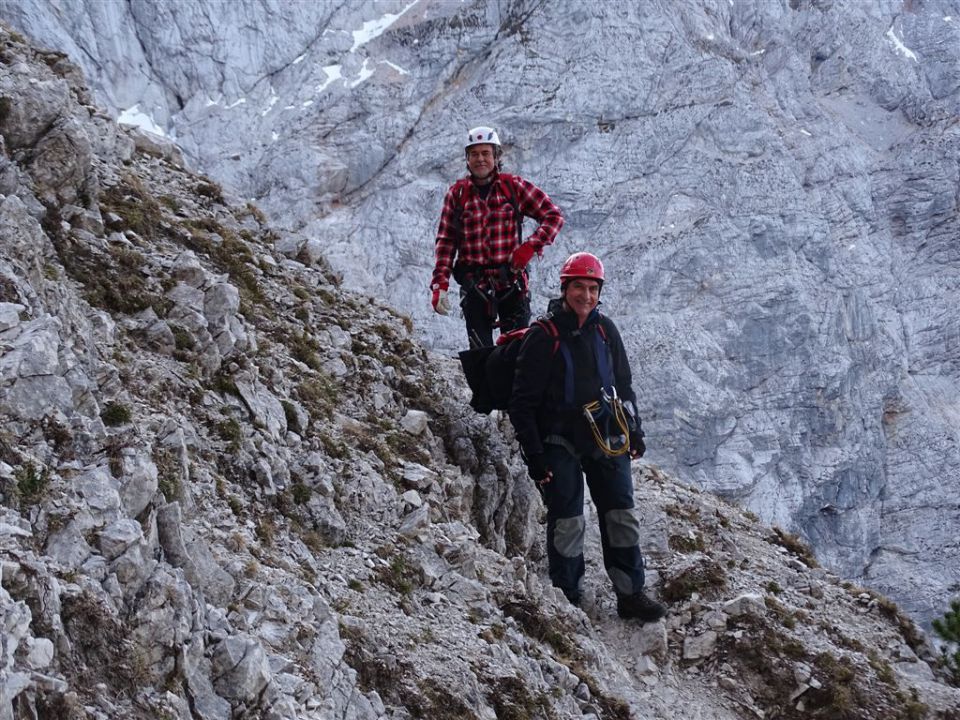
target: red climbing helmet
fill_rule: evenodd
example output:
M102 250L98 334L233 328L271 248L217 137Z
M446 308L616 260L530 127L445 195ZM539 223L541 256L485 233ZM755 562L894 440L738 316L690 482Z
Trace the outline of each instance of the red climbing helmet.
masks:
M604 279L604 269L600 260L595 256L589 253L584 252L580 252L572 255L566 260L561 269L560 274L561 285L565 285L568 280L576 278L581 278L597 280L602 286Z

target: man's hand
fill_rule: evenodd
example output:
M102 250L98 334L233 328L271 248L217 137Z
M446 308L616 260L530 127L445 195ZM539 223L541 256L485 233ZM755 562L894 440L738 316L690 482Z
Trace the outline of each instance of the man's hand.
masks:
M526 461L530 478L542 485L548 483L552 478L552 472L546 464L544 453L540 453L535 455L528 457Z
M629 437L630 445L630 455L632 459L637 459L643 456L646 448L643 438L644 436L642 432L636 430L632 430Z
M435 311L441 315L448 315L450 308L448 296L448 284L437 284L433 285L431 303Z
M525 268L532 258L536 251L531 242L524 242L514 249L511 258L511 265L514 270L521 270Z

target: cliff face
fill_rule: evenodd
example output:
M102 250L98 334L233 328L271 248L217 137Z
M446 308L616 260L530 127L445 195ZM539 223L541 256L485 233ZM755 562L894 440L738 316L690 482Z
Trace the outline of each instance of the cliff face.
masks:
M535 306L544 307L559 263L571 250L594 249L610 267L604 307L621 321L637 368L653 458L678 476L736 499L764 517L801 531L833 567L892 593L921 619L939 614L959 584L955 551L956 504L960 467L957 439L957 231L960 10L956 2L898 3L644 3L627 7L533 2L459 4L435 2L330 5L94 3L6 4L2 13L42 41L62 48L83 64L104 101L119 111L136 106L175 136L195 165L259 202L279 226L300 231L281 248L294 256L308 240L321 246L346 283L410 311L421 337L440 350L460 346L461 323L432 316L426 298L433 234L442 191L463 169L459 151L464 127L481 121L496 124L507 143L507 164L543 186L567 212L567 228L534 271Z
M460 150L464 127L486 121L502 129L509 168L535 180L564 208L568 221L559 241L534 268L535 306L544 307L560 262L572 250L593 249L609 266L604 307L622 326L636 368L653 460L675 476L722 494L807 537L830 567L891 594L923 621L940 614L960 584L955 556L960 452L958 448L958 192L960 4L953 2L836 4L820 2L594 4L529 2L305 4L241 3L31 3L0 4L0 16L79 61L112 111L139 109L176 138L193 165L258 202L285 233L276 249L292 257L322 250L346 284L410 312L418 337L445 353L462 344L460 321L431 316L426 293L441 192L463 171Z
M540 501L514 451L506 421L470 413L454 363L424 350L411 336L410 320L376 299L347 291L313 243L291 258L277 251L292 239L211 179L185 170L177 148L119 128L92 104L74 66L0 26L0 623L0 718L99 718L235 719L581 717L809 717L956 717L960 692L937 679L935 659L921 634L892 602L823 570L796 537L670 478L654 463L636 465L634 478L652 589L672 604L668 621L643 627L618 620L592 528L584 610L574 609L545 582Z

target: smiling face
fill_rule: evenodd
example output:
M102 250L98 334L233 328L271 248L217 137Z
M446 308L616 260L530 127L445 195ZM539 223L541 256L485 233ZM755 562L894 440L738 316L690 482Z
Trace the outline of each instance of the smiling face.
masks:
M482 183L489 181L496 167L496 158L495 147L490 144L479 144L468 147L466 153L467 165L470 172L476 180Z
M583 325L590 312L598 305L600 290L600 283L596 280L584 278L573 278L567 282L563 296L565 305L577 315L579 325Z

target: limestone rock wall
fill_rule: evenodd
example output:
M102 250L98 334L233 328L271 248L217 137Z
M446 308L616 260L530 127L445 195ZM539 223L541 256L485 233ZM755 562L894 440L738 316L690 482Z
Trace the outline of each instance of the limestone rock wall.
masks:
M483 122L497 125L506 144L507 167L537 181L562 206L568 219L559 241L533 269L534 307L544 308L560 263L573 250L592 249L608 262L605 310L618 318L636 367L652 458L686 481L717 491L805 535L832 567L892 594L924 621L940 613L960 583L954 554L958 487L957 276L960 5L954 0L835 3L809 0L610 3L426 0L344 4L243 2L171 3L7 0L0 16L82 64L102 101L115 113L134 109L177 140L192 164L262 205L277 226L296 232L282 241L285 253L316 255L320 248L349 287L370 292L412 316L418 337L447 354L462 344L462 322L432 315L426 293L442 191L464 170L459 149L465 127ZM68 124L35 162L55 165L69 142L81 149L74 165L84 163L84 140ZM73 178L62 192L75 195L83 190L83 168L66 164L56 170Z
M584 609L572 608L547 582L543 559L542 505L523 469L505 419L472 414L455 363L418 345L409 319L377 299L348 291L316 247L307 249L208 177L184 169L177 148L119 128L92 104L73 66L0 26L0 98L17 100L0 114L0 229L0 719L322 720L326 718L681 717L953 717L960 711L960 691L945 684L925 636L891 601L822 569L801 541L716 497L685 486L650 462L636 465L634 477L652 591L672 605L667 621L641 627L618 619L591 516Z

